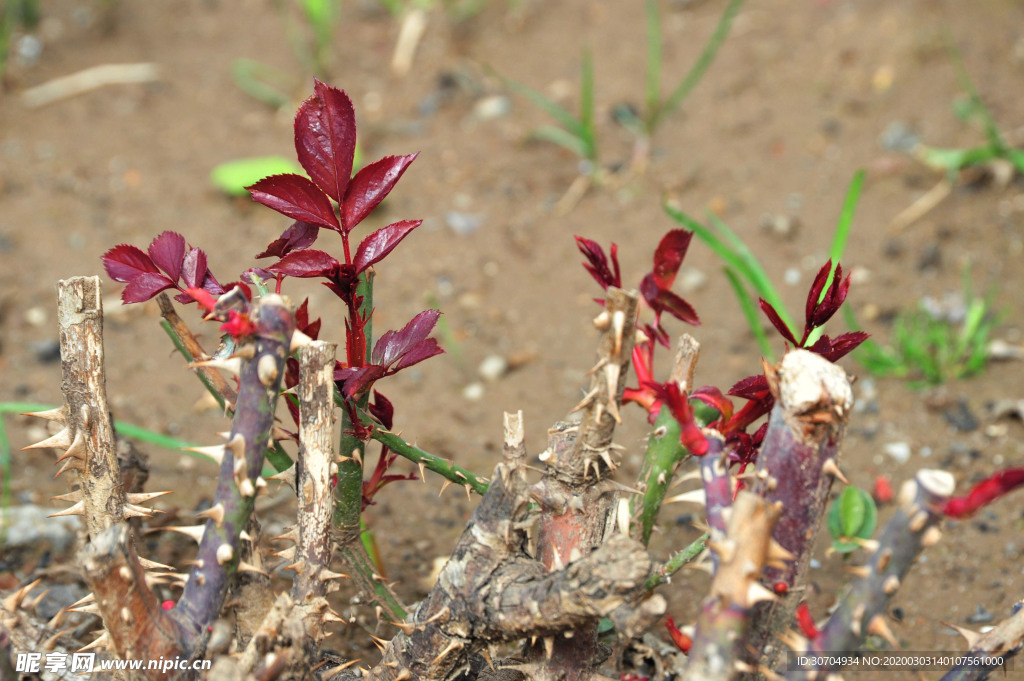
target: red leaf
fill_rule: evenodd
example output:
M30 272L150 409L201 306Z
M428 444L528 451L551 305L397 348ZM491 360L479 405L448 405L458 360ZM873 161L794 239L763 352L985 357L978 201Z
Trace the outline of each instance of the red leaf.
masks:
M363 167L352 179L345 193L341 208L342 224L346 232L351 230L367 216L390 192L410 164L418 156L418 152L407 156L389 156Z
M148 253L156 265L167 274L176 283L180 277L182 263L186 250L186 243L184 237L176 232L165 231L154 239L148 248Z
M282 233L281 237L270 243L264 251L254 257L258 258L271 257L282 257L295 250L301 250L307 248L313 244L317 238L319 229L317 225L300 221L296 221Z
M395 365L393 370L396 371L403 369L430 358L443 352L436 340L432 338L427 338L413 346L401 356L400 360Z
M808 298L806 306L808 313L806 319L807 333L812 329L822 326L838 311L845 300L850 286L850 276L843 280L841 264L837 264L833 280L820 303L818 301L832 262L830 260L817 275Z
M621 287L621 278L617 256L617 245L612 243L611 252L611 258L614 274L609 265L608 259L600 245L595 241L578 236L574 236L579 250L586 257L589 264L584 264L584 267L599 284L606 290L609 286Z
M372 354L372 359L375 364L387 367L394 363L418 344L423 342L435 326L440 315L439 310L425 310L417 315L399 331L390 330L384 333L375 345Z
M843 333L834 339L830 339L828 335L823 335L809 350L820 355L829 361L834 363L855 349L869 337L868 333L861 331Z
M767 379L762 373L757 375L753 375L739 381L731 387L727 394L730 396L740 397L749 400L755 400L759 399L770 392Z
M318 339L319 331L321 327L321 318L311 323L309 322L308 307L309 298L306 298L297 309L295 314L296 324L296 328L314 340Z
M383 366L372 365L364 367L352 368L335 371L335 381L343 381L343 391L346 398L350 399L362 393L377 380L387 375Z
M796 347L799 346L791 331L775 310L773 306L763 299L759 299L759 305L769 319L772 324L786 340Z
M962 518L971 516L979 510L993 501L1019 487L1024 485L1024 468L1013 468L999 472L973 486L966 496L953 498L947 501L944 510L945 516L953 518Z
M694 308L686 301L671 291L663 288L658 288L654 274L648 274L641 283L640 290L646 301L657 314L667 312L678 319L697 327L701 323Z
M306 278L330 275L340 268L341 263L325 252L311 249L307 249L290 253L274 264L267 268L270 271L295 277Z
M674 281L675 277L688 249L693 233L678 228L670 231L663 237L654 254L654 266L652 273L657 284L660 289L669 289Z
M303 102L296 115L294 126L295 144L298 160L315 184L336 202L341 203L351 178L356 142L356 126L354 110L351 101L345 92L315 80L314 85L315 94Z
M383 259L414 229L422 224L422 220L405 220L388 225L376 231L364 238L358 247L354 259L356 274L363 272L367 268Z
M812 318L819 301L826 282L831 271L832 262L830 258L820 269L812 282L805 304L805 319L809 322Z
M692 645L692 639L677 628L672 617L666 617L666 627L673 642L683 653L688 653Z
M253 200L296 220L310 223L340 232L340 226L329 199L315 184L305 177L294 174L283 174L265 178L248 188Z
M195 248L191 248L188 253L184 255L181 270L181 275L186 287L201 287L207 273L207 259L205 254L201 249Z
M159 271L148 254L133 245L121 244L107 251L101 258L108 276L115 281L122 282L129 282L143 273L155 273Z
M122 292L122 300L126 303L132 303L143 302L150 299L162 291L176 286L169 278L162 274L158 273L144 272L132 279Z
M393 424L394 409L393 405L388 399L378 392L374 390L373 395L373 401L369 403L368 408L371 414L380 421L384 428L390 430Z

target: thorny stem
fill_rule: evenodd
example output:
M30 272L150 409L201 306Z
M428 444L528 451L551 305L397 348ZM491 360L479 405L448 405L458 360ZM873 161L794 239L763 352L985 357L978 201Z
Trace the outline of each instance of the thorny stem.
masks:
M671 576L685 565L693 561L705 550L710 534L705 532L685 548L675 554L666 562L662 568L650 576L645 584L645 589L650 591L661 585L670 581Z
M222 517L207 519L194 568L172 615L192 633L191 653L196 654L203 649L207 629L219 615L231 576L238 570L240 534L251 516L257 491L263 482L260 473L274 423L275 408L294 327L294 318L279 295L271 295L260 299L255 315L258 332L251 342L252 357L242 362L237 410L223 458L214 506L222 509Z
M172 307L167 310L158 296L164 318L161 325L177 349L189 363L209 357L198 343L194 336ZM228 416L234 417L234 406L237 400L237 393L230 387L217 370L203 367L199 367L196 374L211 395ZM277 472L283 471L293 466L293 461L277 440L272 440L272 445L265 454ZM182 446L175 445L170 448L180 449ZM171 320L176 318L177 322Z
M408 443L398 435L392 432L378 428L374 430L372 438L386 446L391 450L426 469L436 473L454 483L467 488L481 495L485 493L489 484L487 479L449 461L436 456ZM371 422L367 415L363 422Z

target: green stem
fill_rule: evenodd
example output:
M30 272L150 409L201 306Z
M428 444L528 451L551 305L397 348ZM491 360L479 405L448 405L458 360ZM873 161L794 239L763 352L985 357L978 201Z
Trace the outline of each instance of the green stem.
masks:
M481 495L485 493L489 484L486 479L470 471L447 460L440 458L404 441L401 437L387 430L375 428L372 438L385 445L393 451L428 470L435 472L456 484L468 487L473 491ZM372 422L367 415L363 423Z
M649 576L645 584L645 589L649 591L662 584L669 582L672 575L681 568L698 557L706 547L706 543L710 536L709 533L704 533L687 547L672 556L665 564L662 569Z
M654 431L650 437L639 477L645 491L642 499L634 496L634 505L640 504L641 540L646 546L649 542L657 517L676 468L690 453L680 443L681 428L669 409L663 406L656 420Z
M407 612L391 591L381 576L377 574L375 565L368 555L364 546L361 542L352 542L339 545L338 554L353 571L356 579L361 581L361 591L374 597L380 605L386 608L397 623L405 620Z

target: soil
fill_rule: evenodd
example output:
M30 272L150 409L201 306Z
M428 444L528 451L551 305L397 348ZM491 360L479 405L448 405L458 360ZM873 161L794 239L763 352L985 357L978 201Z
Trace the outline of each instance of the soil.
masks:
M610 115L616 104L642 104L646 46L641 2L494 2L466 22L433 12L408 76L395 78L387 68L400 23L368 2L346 3L327 80L353 96L365 158L419 150L421 154L372 223L420 217L426 222L377 271L375 329L395 328L435 303L445 312L447 352L379 386L396 405L396 424L408 440L486 475L500 455L502 410L524 410L530 452L543 450L546 429L576 403L592 360L597 287L582 268L572 235L619 244L624 280L638 283L662 234L674 226L661 207L666 196L697 217L710 209L726 221L760 258L792 310L800 310L813 273L824 263L849 180L860 167L868 172L844 265L855 269L850 303L877 340L888 341L894 313L960 290L962 269L970 264L976 291L991 291L1001 320L994 335L1016 345L1021 341L1024 233L1024 183L960 183L938 207L897 232L889 223L942 178L879 140L899 123L928 145L960 148L983 143L983 133L955 117L951 104L963 93L945 43L952 37L977 88L1006 133L1018 133L1024 46L1024 4L1008 0L886 2L767 0L746 5L704 81L656 133L644 175L627 173L634 140ZM209 253L210 267L222 281L234 279L288 224L276 213L212 190L208 175L216 164L241 157L292 153L291 104L280 113L248 97L232 82L231 60L248 56L294 75L296 103L311 91L312 80L292 51L274 2L42 2L41 55L31 63L12 60L0 98L0 399L55 404L61 400L54 297L57 279L101 273L100 254L117 243L145 245L162 230L176 230ZM923 393L902 380L874 378L848 357L859 399L841 462L849 482L869 490L879 474L898 484L923 467L942 467L956 475L960 489L1001 467L1024 465L1022 422L990 415L990 403L1020 397L1024 364L1001 362L978 376ZM945 623L967 626L978 608L1001 621L1023 593L1020 493L969 521L951 524L941 543L927 552L892 602L890 626L906 651L959 651L965 646ZM218 413L197 406L203 390L172 352L153 303L118 309L119 286L105 278L107 387L116 418L207 445L228 425ZM389 576L408 603L421 598L434 558L447 555L474 503L430 475L386 488L368 514ZM677 286L704 321L696 330L669 325L670 333L692 332L703 346L696 382L724 387L760 369L758 349L715 256L695 239ZM511 95L511 110L482 116L481 101L508 94L495 72L533 87L574 108L581 52L593 49L601 162L616 175L565 211L559 202L579 175L579 160L553 145L527 142L532 129L549 122L542 111ZM665 92L692 65L719 17L722 1L662 2ZM66 491L47 453L19 450L42 434L37 422L8 415L14 503L61 507L49 497ZM25 89L93 65L152 61L160 69L157 82L106 87L31 109L19 97ZM214 491L214 467L174 451L150 447L150 488L175 490L156 506L186 515ZM325 319L321 338L341 338L341 309L326 289L289 279L287 293ZM811 608L819 620L846 579L844 560L821 549ZM664 592L676 621L692 621L707 579L699 573L678 578ZM687 507L668 506L653 550L662 557L695 537ZM632 407L617 440L627 449L620 478L627 482L639 463L646 423ZM361 630L343 628L338 646L373 660ZM512 370L483 382L476 369L491 354L506 358ZM34 564L6 562L7 587L24 579ZM961 402L977 422L959 431L948 417ZM796 226L785 236L764 228L765 216ZM905 462L885 453L892 442L910 446ZM284 506L267 520L286 523ZM198 329L195 312L182 313Z

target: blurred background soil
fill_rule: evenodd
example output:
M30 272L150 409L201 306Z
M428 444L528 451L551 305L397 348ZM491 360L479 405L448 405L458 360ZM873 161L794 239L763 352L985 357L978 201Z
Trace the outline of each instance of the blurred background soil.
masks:
M401 23L369 0L345 3L326 79L355 101L363 158L422 152L367 228L418 217L425 223L377 269L375 331L400 327L420 310L437 304L445 313L448 352L377 386L396 404L396 426L410 442L488 476L500 454L502 411L524 410L529 451L543 451L546 430L578 401L594 356L597 287L582 268L572 235L618 244L625 282L639 284L661 235L675 226L661 208L667 196L698 218L710 210L724 219L760 258L792 310L801 310L811 278L824 261L848 184L857 168L868 174L843 265L855 271L849 302L876 340L887 342L895 313L961 290L962 269L970 264L976 291L990 292L1001 320L994 337L1021 344L1024 231L1024 185L1020 181L959 183L938 207L897 232L889 223L942 178L897 149L904 136L944 148L983 144L983 133L954 116L953 103L963 92L945 44L951 38L996 121L1011 138L1023 131L1024 3L1014 0L943 1L751 0L741 11L714 65L683 107L656 132L646 174L628 174L634 138L611 117L617 104L642 105L646 47L643 3L588 0L492 2L466 21L433 10L407 76L395 77L388 67ZM155 2L44 1L33 42L16 42L0 103L0 399L55 404L61 399L54 296L57 279L102 273L100 255L117 243L145 246L162 230L175 230L208 253L210 268L222 282L235 279L289 221L245 199L229 199L210 186L210 170L219 163L248 156L293 155L291 121L296 104L312 91L312 77L292 52L278 5L264 0L171 0ZM999 362L977 377L920 392L901 380L873 378L847 357L858 398L841 464L850 482L870 490L876 476L886 474L896 486L924 466L950 469L963 491L978 477L1024 461L1024 428L1019 419L994 416L991 404L1023 398L1024 364ZM946 622L973 628L1004 618L1022 594L1022 496L1017 494L971 520L951 525L942 543L928 551L892 603L890 627L907 650L963 650ZM105 278L107 388L116 418L202 444L212 444L229 424L201 401L203 392L159 327L155 303L119 308L120 286ZM448 554L475 502L429 473L426 481L388 486L367 513L394 588L410 603L422 597L434 559ZM760 370L759 352L716 257L695 239L675 289L695 306L704 324L695 330L668 321L670 333L692 332L703 346L696 383L723 387ZM578 176L579 159L552 145L527 141L532 128L549 122L542 111L507 91L497 73L517 80L575 108L581 53L593 50L600 154L613 179L563 212L555 208ZM663 92L674 86L698 56L725 5L720 0L662 2ZM45 435L37 422L5 416L13 452L13 503L62 508L49 497L67 491L48 452L18 450ZM144 446L151 456L150 490L173 489L155 506L186 517L215 490L215 467L177 452ZM26 89L93 65L153 62L160 72L155 83L108 86L32 109L20 97ZM295 76L294 102L277 111L245 95L231 80L232 60L253 58ZM321 339L342 339L342 308L325 288L290 278L285 292L325 320ZM823 545L810 606L820 620L859 557L825 556ZM668 506L653 549L662 558L696 537L690 507ZM684 573L665 589L675 621L692 621L707 576ZM619 479L629 482L644 448L645 415L631 406L617 441L627 449ZM362 629L341 627L338 647L373 659ZM35 554L1 566L9 588L41 559ZM181 313L211 346L217 334L189 307ZM270 530L287 522L288 502L265 514ZM483 377L477 371L487 358L508 368Z

